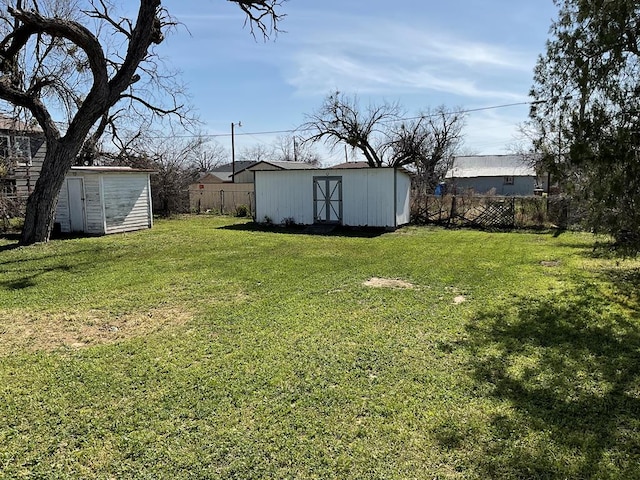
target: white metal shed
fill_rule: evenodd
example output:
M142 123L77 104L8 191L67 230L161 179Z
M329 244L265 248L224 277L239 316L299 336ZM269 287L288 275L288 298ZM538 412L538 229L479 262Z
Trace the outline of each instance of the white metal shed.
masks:
M396 228L410 222L410 194L411 180L409 175L404 169L386 168L330 168L318 170L255 171L255 221L260 222L269 221L279 224L290 222L303 225L320 224L335 224L349 226L358 226Z
M72 167L65 179L59 195L55 221L59 226L62 233L76 232L97 235L102 235L151 228L153 223L150 178L151 170L137 169L126 167L96 167Z

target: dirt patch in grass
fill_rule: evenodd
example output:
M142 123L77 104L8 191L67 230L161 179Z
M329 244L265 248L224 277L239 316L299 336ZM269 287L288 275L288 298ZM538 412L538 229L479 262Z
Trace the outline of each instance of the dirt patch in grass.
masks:
M0 312L0 356L24 349L34 351L49 351L61 348L69 348L74 349L115 342L130 338L143 336L162 329L186 324L193 316L191 312L176 308L165 307L146 311L118 315L95 310L79 313L39 313L8 311Z
M393 279L373 277L363 283L366 286L376 288L400 288L411 289L415 288L413 284L400 279Z
M560 261L552 260L550 261L541 261L540 264L545 267L557 267L560 265Z

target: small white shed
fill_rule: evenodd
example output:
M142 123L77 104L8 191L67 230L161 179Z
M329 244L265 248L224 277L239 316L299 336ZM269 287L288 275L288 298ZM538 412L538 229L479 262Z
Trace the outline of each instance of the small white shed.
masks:
M305 225L318 224L335 224L349 226L358 226L396 228L410 222L410 196L411 180L409 175L404 169L386 168L329 168L329 169L265 171L255 171L255 221L260 222L268 220L278 224L289 222Z
M85 233L95 235L102 235L151 228L153 223L150 178L151 170L135 169L128 167L108 167L93 166L89 167L72 167L65 179L59 195L55 220L62 233Z

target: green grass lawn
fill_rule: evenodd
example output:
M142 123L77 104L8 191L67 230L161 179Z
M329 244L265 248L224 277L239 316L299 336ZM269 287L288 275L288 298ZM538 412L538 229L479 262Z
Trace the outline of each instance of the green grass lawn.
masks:
M594 237L575 233L493 233L410 227L377 236L312 236L254 229L238 220L204 216L157 222L152 230L108 237L61 240L26 248L14 248L13 240L0 240L0 478L336 478L341 479L640 478L640 261L611 258L594 249ZM401 280L399 287L384 281Z

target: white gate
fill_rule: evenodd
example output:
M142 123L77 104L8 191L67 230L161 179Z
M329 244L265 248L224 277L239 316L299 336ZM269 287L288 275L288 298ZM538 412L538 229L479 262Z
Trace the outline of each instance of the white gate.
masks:
M342 177L313 177L314 199L314 223L328 223L341 224L343 219L342 182Z

